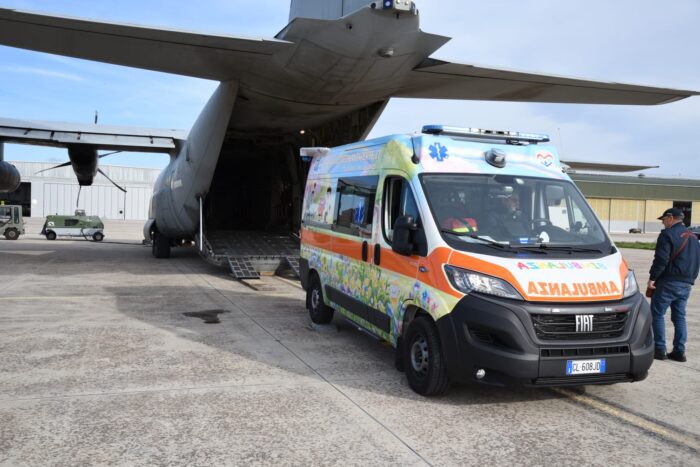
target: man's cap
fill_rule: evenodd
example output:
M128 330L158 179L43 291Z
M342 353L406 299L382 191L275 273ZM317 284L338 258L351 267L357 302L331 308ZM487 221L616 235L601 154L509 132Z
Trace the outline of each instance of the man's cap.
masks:
M668 208L659 218L658 216L658 220L662 220L663 218L668 216L672 216L676 218L684 218L684 214L682 210L678 208Z

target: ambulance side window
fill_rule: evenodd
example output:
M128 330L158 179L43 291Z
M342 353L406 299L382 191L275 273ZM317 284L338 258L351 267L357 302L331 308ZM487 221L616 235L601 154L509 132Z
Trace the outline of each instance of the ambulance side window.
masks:
M414 217L416 223L420 224L420 216L417 205L409 184L406 180L400 177L387 177L384 187L384 193L383 220L382 225L385 238L390 245L393 238L393 229L396 221L400 216L409 215Z
M66 219L64 224L66 227L78 225L79 222L78 219Z
M378 176L344 177L338 180L335 222L334 229L339 232L366 238L371 237L375 201L378 182Z

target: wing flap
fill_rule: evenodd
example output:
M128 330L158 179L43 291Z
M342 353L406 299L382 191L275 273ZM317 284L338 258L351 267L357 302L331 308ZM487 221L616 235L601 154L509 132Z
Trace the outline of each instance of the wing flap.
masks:
M554 103L574 103L636 105L651 105L668 103L699 94L698 92L615 83L604 82L479 67L466 64L451 63L433 59L428 59L412 71L395 97L531 102Z
M77 144L88 145L101 149L143 152L152 152L169 153L179 147L186 138L186 132L177 130L153 129L96 125L85 125L56 122L41 122L0 118L0 141L19 144L25 144L58 147L66 147Z
M268 60L270 56L294 44L282 40L213 35L192 32L105 22L58 16L53 16L8 9L0 9L0 44L20 48L90 60L182 75L222 81L234 79L240 74Z

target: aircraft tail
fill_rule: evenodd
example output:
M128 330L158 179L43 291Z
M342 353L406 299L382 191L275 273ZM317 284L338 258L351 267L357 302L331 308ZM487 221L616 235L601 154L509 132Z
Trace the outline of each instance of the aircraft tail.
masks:
M298 17L316 19L334 20L340 18L372 3L371 0L291 0L289 22Z

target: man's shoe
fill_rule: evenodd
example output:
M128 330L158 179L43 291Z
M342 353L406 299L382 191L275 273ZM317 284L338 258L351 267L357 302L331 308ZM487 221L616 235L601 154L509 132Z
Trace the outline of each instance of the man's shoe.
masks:
M668 358L675 361L682 362L686 362L687 360L685 354L680 352L673 351L667 355Z
M662 349L656 348L654 354L654 359L661 360L665 360L667 359L667 355L664 349Z

